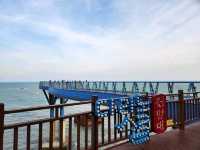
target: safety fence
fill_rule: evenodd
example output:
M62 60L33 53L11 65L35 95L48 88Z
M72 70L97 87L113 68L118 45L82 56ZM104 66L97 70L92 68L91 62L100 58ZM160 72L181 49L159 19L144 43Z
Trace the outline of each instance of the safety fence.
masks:
M32 141L36 142L34 149L67 149L78 149L76 150L85 149L98 149L98 148L127 139L129 134L130 125L126 126L125 130L122 132L118 132L115 125L122 121L122 115L115 112L113 116L109 116L102 118L98 118L95 114L94 110L95 104L97 97L93 96L95 97L91 97L91 101L87 101L78 103L73 103L56 105L52 105L9 110L4 110L4 104L0 103L0 150L6 149L5 141L6 139L4 138L7 130L11 131L12 141L9 143L12 144L12 149L16 150L19 149L25 149L29 150L33 148L32 146ZM184 93L184 94L180 92L179 94L170 95L166 95L168 100L167 103L167 113L168 119L173 120L173 127L180 127L180 129L184 129L184 125L194 122L200 118L200 99L197 93ZM55 118L45 118L27 121L20 121L16 123L11 123L7 124L4 118L8 115L19 113L24 113L32 111L50 110L51 109L55 110ZM86 112L80 113L70 114L64 114L64 116L60 116L60 111L63 107L67 109L72 106L76 106L78 105L91 105L91 110ZM20 128L24 128L23 132L24 136L20 136ZM38 132L36 137L31 136L33 132ZM26 142L21 142L21 137ZM33 128L37 127L37 130L32 130ZM174 99L170 100L173 95Z

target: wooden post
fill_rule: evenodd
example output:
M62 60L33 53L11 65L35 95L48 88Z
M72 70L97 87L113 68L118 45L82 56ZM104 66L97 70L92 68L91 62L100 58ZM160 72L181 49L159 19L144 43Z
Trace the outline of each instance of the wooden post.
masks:
M178 90L179 105L179 126L180 130L184 130L185 126L185 114L184 101L184 97L183 90Z
M4 104L2 103L0 103L0 150L3 150L3 143L4 129Z
M54 105L55 104L54 97L53 95L49 94L49 103L50 105ZM55 109L54 108L50 108L50 118L54 118L55 116Z
M98 118L95 114L95 104L98 98L97 96L92 96L91 100L92 100L91 108L92 112L92 137L91 135L92 140L91 138L92 144L92 148L90 149L97 150L98 150Z

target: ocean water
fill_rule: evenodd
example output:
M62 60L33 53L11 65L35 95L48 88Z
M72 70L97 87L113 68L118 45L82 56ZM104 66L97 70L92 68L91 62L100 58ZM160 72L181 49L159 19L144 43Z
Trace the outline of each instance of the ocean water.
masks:
M41 90L39 90L37 81L32 83L31 82L29 83L0 83L0 102L5 104L5 108L7 109L23 107L30 106L34 106L47 104L47 102Z

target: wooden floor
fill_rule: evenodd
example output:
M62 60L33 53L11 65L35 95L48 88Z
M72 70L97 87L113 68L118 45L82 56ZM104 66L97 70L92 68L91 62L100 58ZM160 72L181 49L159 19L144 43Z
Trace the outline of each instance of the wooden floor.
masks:
M146 144L142 145L133 145L128 143L117 146L109 149L112 150L200 150L200 122L197 123L194 123L190 125L185 128L185 131L175 130L170 131L163 134L157 135L152 136L150 142Z

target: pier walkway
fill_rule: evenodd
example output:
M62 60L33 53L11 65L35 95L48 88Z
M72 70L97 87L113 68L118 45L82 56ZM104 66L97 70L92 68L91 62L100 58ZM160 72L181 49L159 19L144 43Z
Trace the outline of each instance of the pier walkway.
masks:
M190 125L186 127L184 131L177 129L176 130L172 130L163 134L159 134L155 135L152 136L150 141L146 144L140 145L135 145L127 143L111 148L108 149L111 150L200 150L200 122L195 122L197 123L190 124Z
M131 95L134 93L145 93L147 92L152 95L159 93L171 94L176 93L181 89L188 92L189 93L194 93L200 89L200 81L67 81L61 80L63 81L41 81L38 87L44 91L48 91L48 93L55 95L59 97L64 96L62 97L80 101L91 99L89 98L94 94L101 98L119 97L124 96Z

